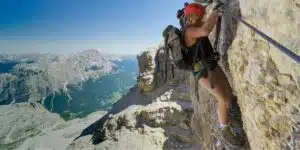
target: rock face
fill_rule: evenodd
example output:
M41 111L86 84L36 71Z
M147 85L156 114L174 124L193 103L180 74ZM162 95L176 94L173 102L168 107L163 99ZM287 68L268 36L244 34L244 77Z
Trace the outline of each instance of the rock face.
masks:
M195 80L192 74L190 74L190 82L189 84L191 88L190 93L193 106L194 110L194 114L192 118L192 126L198 137L199 143L202 143L205 149L212 149L221 150L225 149L230 150L234 149L234 148L222 142L220 135L220 131L218 128L219 123L217 113L217 100L204 88ZM239 7L239 3L237 0L228 1L228 8L224 14L222 18L221 30L220 35L220 39L218 45L218 50L220 54L220 58L219 64L226 75L226 76L232 86L232 78L231 73L229 69L228 58L229 57L228 51L229 47L233 40L236 33L237 22L231 18L231 14L239 15L239 11L237 11ZM215 37L215 30L209 36L211 43L214 43ZM244 146L238 149L249 149L247 141ZM208 6L209 12L214 7ZM198 91L195 90L196 84L198 84ZM246 134L244 138L246 142L247 140ZM198 99L196 95L200 96ZM235 94L235 89L233 89L233 90Z
M166 85L158 88L158 91L154 91L145 95L141 95L139 90L137 87L131 90L131 92L116 103L111 111L107 114L107 118L103 120L102 125L97 127L98 132L94 133L93 136L94 141L88 142L86 141L92 137L84 136L77 139L67 148L70 149L80 149L84 148L101 149L169 149L173 148L182 149L184 148L189 149L199 149L200 145L197 144L195 135L190 126L190 120L193 113L191 103L182 100L168 99L168 97L172 95L174 87L172 89ZM158 95L165 96L167 99L152 99ZM95 142L96 139L100 140Z
M42 101L50 94L56 92L65 92L68 96L68 86L80 86L80 83L89 79L95 79L113 71L114 69L114 64L110 61L114 59L107 57L95 50L88 50L77 54L73 54L66 56L58 56L50 54L46 55L31 56L25 57L26 56L4 55L0 58L2 62L9 61L18 63L6 73L0 74L0 83L1 87L0 96L0 103L5 104L16 102L25 102L23 101L36 102Z
M239 24L237 32L237 35L229 51L229 59L230 69L232 74L234 86L238 94L240 104L243 116L244 126L248 136L250 145L252 149L300 149L300 141L299 137L300 123L299 113L300 103L299 99L300 93L300 65L296 63L276 48L261 38L243 25ZM293 0L283 1L276 0L272 1L259 1L259 4L253 1L240 1L241 13L246 20L299 55L300 39L299 41L300 33L299 29L300 23L297 19L300 15L300 2Z
M153 91L159 87L163 86L164 84L168 83L176 85L183 84L188 84L188 80L189 72L184 71L176 69L172 63L166 58L168 58L167 54L165 50L164 44L161 43L156 47L149 48L146 52L145 50L141 55L137 56L140 72L138 79L138 85L141 91L145 93Z
M242 24L238 23L230 17L230 13L237 15L241 14L244 19L287 47L299 54L298 48L300 43L299 39L300 33L297 28L300 22L295 18L300 15L299 2L295 1L282 1L276 0L271 2L267 1L259 1L258 3L253 1L234 1L229 1L230 12L226 12L223 18L222 24L221 39L219 43L219 50L221 54L221 59L220 64L228 77L235 92L238 98L238 102L241 108L243 124L248 140L251 149L300 149L299 128L299 97L300 93L299 86L299 72L300 66L275 48L248 28ZM218 141L216 127L218 123L216 111L216 100L206 91L199 86L199 101L195 96L195 92L191 90L194 113L192 124L197 134L200 141L206 149L216 149L224 147L230 149L227 145L223 145ZM192 78L190 84L192 89L195 84ZM236 11L236 8L240 8L240 12ZM214 41L213 36L210 41ZM247 145L243 148L247 149Z

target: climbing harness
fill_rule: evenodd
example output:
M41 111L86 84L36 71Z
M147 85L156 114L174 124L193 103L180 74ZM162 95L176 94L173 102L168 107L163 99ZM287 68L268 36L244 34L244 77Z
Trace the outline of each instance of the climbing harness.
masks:
M221 24L222 18L223 17L219 16L217 21L216 28L216 33L214 47L214 51L215 59L218 61L220 58L220 56L217 50L218 49L219 37L221 29Z

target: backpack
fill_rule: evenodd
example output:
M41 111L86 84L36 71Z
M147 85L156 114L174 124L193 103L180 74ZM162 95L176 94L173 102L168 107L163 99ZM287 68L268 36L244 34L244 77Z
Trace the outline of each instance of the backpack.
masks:
M186 60L187 52L188 54L188 49L184 46L183 37L183 32L177 28L171 25L167 26L163 32L163 35L165 44L165 48L167 55L166 54L167 60L168 61L169 61L177 68L181 70L192 70L192 69L191 65L187 64Z
M173 65L182 70L188 70L193 71L193 67L187 63L187 59L188 50L185 46L184 41L184 31L180 30L177 28L171 25L170 25L163 31L163 35L165 43L165 49L167 53L167 57L166 62L171 61ZM210 60L212 60L212 62L218 61L219 59L219 54L217 51L217 45L219 40L219 36L221 25L221 17L218 17L217 25L216 38L213 50L214 50L213 56L208 59L205 59L204 56L205 56L205 52L201 46L201 51L202 60L201 60L206 68L212 68ZM195 78L195 92L197 99L198 101L199 99L198 86L198 79ZM197 55L194 55L193 60L194 63L197 59ZM198 47L195 52L195 54L198 54ZM211 88L215 88L213 84L211 84ZM167 76L167 72L166 70L166 74Z

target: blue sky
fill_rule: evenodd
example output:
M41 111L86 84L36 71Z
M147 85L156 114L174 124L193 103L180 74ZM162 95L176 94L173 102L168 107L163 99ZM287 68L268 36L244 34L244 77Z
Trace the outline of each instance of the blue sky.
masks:
M178 26L178 22L176 18L176 13L178 9L183 7L184 0L90 0L0 0L0 53L15 53L38 52L71 53L87 49L98 49L105 52L131 54L144 50L149 46L157 44L162 38L161 32L168 24L172 24Z

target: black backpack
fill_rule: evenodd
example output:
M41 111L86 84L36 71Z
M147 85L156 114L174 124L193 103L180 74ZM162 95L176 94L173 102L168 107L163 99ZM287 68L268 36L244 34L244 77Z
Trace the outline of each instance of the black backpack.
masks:
M177 68L183 70L192 70L192 66L187 63L186 58L188 51L188 49L184 46L183 35L183 31L182 31L175 27L171 25L167 26L163 32L163 35L165 44L165 48L167 55L168 58L167 59L172 62L173 65Z

